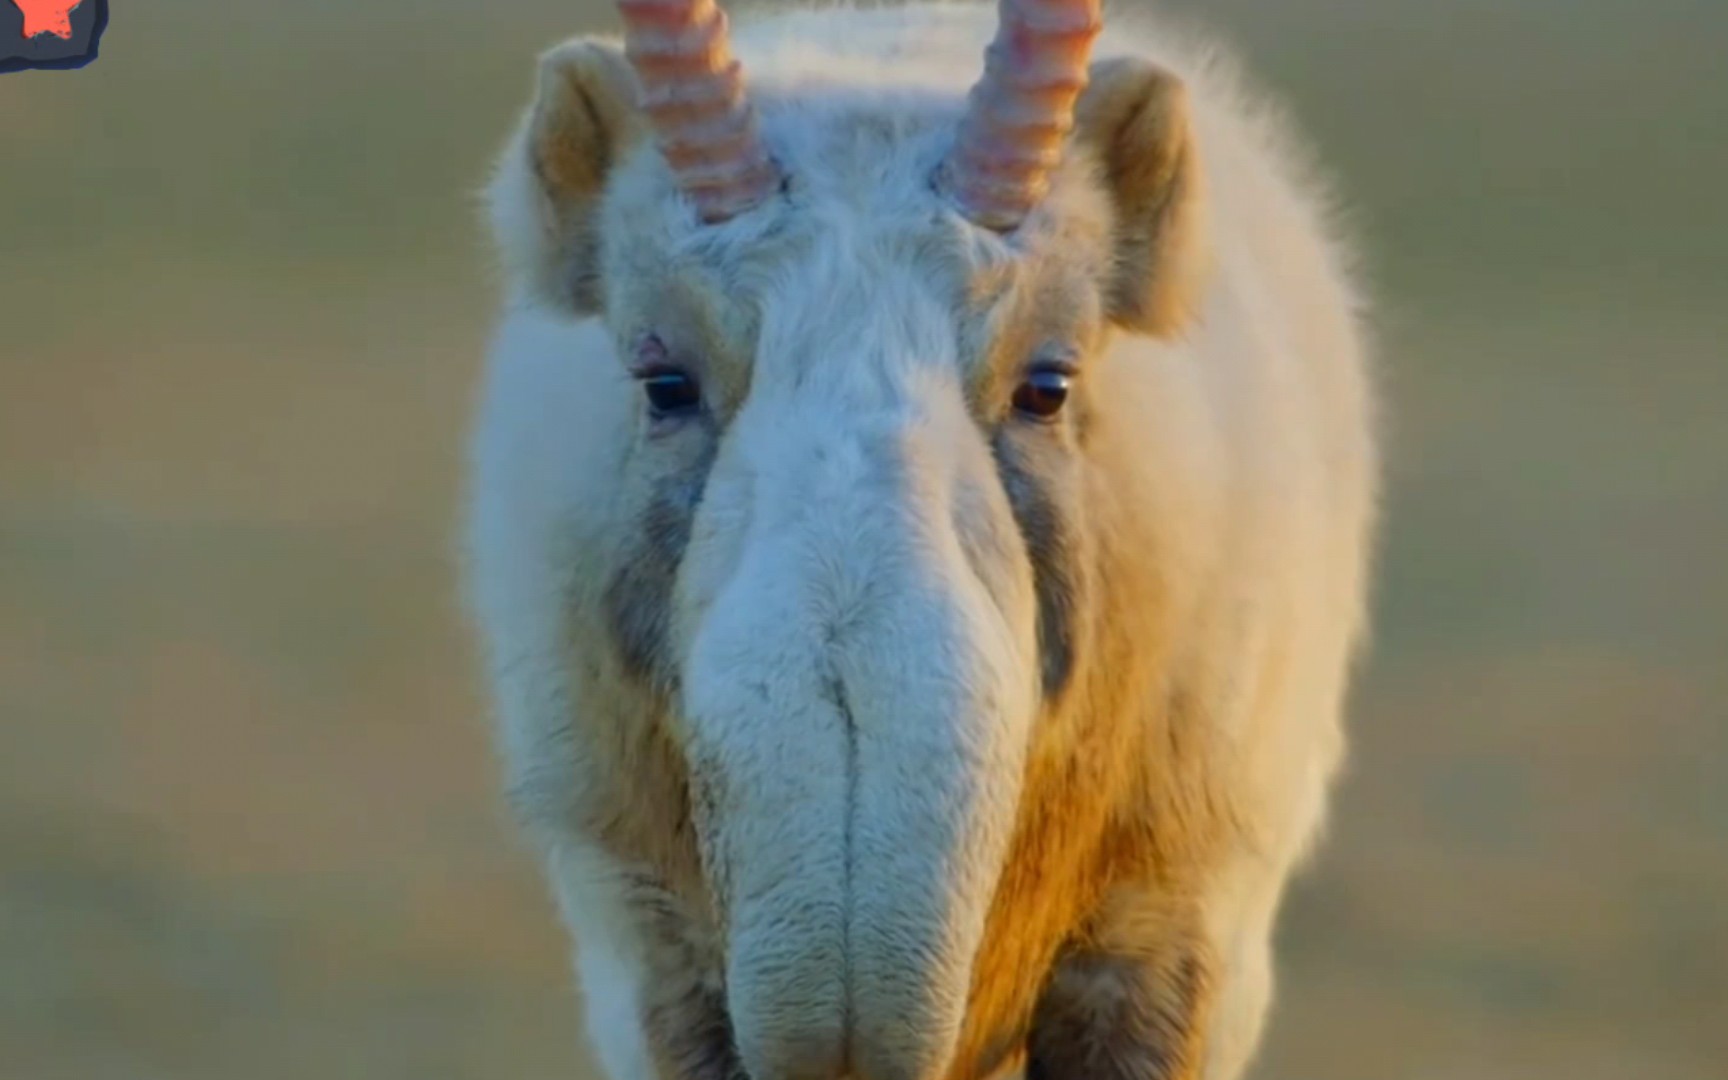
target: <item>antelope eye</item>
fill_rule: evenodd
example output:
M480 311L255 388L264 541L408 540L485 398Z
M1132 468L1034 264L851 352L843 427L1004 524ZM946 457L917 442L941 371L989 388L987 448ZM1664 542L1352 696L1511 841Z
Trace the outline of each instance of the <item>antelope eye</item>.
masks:
M1041 367L1033 369L1016 389L1012 399L1014 408L1024 416L1040 420L1053 418L1062 408L1067 400L1070 388L1070 377L1067 372L1051 367Z
M642 376L641 381L651 410L659 416L670 416L694 410L701 404L700 388L695 379L686 373L677 371L661 371Z

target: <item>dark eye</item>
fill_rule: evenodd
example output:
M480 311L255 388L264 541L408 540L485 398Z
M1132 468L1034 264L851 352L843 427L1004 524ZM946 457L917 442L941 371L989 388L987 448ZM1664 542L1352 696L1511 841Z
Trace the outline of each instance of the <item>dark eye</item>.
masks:
M686 373L675 371L664 371L646 375L641 379L651 410L658 415L668 416L695 410L701 403L700 389L695 379Z
M1068 373L1050 366L1033 369L1015 391L1013 397L1014 408L1023 415L1036 419L1048 419L1053 417L1061 410L1067 399L1070 387L1070 377Z

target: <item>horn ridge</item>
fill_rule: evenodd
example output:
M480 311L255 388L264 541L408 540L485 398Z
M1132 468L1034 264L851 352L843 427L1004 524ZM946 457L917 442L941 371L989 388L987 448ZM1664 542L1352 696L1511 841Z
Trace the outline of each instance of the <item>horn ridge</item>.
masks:
M1050 173L1060 161L1078 99L1086 84L1091 49L1102 27L1101 0L999 0L997 33L985 53L984 73L971 91L953 150L939 173L939 183L969 219L992 230L1009 231L1018 226L1047 193Z
M638 101L681 190L695 205L704 222L722 222L761 202L779 185L780 177L761 140L756 115L745 90L741 64L731 55L727 16L714 0L618 0L617 6L625 26L625 54L636 73L641 90Z

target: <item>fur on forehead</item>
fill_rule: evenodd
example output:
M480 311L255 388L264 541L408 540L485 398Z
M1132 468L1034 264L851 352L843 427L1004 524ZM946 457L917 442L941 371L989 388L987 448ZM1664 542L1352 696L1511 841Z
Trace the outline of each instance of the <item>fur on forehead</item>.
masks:
M1052 178L1049 196L1019 228L1007 236L969 223L931 182L950 147L964 106L964 91L897 78L893 84L855 85L844 69L805 79L767 82L751 87L766 145L787 176L783 190L760 205L721 223L703 223L675 188L672 172L646 139L620 161L602 205L601 246L609 310L624 316L614 328L629 334L629 312L666 311L669 287L680 306L698 308L707 334L727 338L740 350L756 336L764 303L789 291L787 281L813 262L855 261L861 275L869 267L913 275L971 321L990 322L997 307L1024 311L1031 296L1069 295L1082 310L1097 306L1072 294L1093 289L1110 270L1113 209L1091 150L1077 141Z

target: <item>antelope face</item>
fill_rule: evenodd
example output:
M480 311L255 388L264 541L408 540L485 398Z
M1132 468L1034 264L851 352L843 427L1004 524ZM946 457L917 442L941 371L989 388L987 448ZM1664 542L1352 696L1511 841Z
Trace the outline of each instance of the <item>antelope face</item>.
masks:
M752 1076L836 1075L848 1061L864 1075L931 1075L942 1064L960 1019L970 965L1015 817L1028 734L1045 690L1059 691L1078 552L1067 538L1080 522L1067 482L1076 468L1085 367L1103 327L1089 258L1015 252L958 216L926 182L940 143L934 132L881 131L870 116L833 115L801 145L779 144L787 190L724 228L667 221L649 177L620 191L618 263L606 275L606 311L627 376L637 383L634 440L624 476L638 548L608 596L612 631L635 667L667 688L689 773L705 871L727 935L727 1005ZM1045 581L1050 687L1042 684L1037 581ZM659 244L641 244L648 221L660 223Z
M1099 353L1110 333L1170 330L1186 303L1190 174L1179 86L1137 63L1095 69L1067 156L1031 153L1036 169L990 166L1015 144L957 95L858 96L839 90L743 100L711 6L673 4L626 7L631 53L589 41L556 49L543 63L539 98L512 151L531 166L503 174L528 190L495 200L504 252L523 285L555 304L604 321L631 391L616 515L630 524L604 603L609 633L626 668L665 693L671 734L683 753L704 874L724 938L726 1003L742 1062L753 1077L931 1077L946 1067L962 1022L972 964L1011 839L1034 725L1075 676L1097 592L1086 494L1099 484L1088 440L1109 405ZM1091 16L1057 34L1068 58L1052 124L1060 135L1084 80ZM696 31L661 25L680 12ZM701 63L679 59L693 40Z

